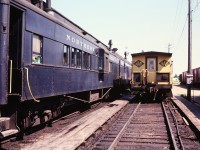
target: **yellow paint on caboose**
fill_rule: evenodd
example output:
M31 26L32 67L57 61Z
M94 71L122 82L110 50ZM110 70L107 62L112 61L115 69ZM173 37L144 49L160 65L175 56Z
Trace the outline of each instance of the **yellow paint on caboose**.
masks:
M171 57L167 56L159 56L158 58L158 72L172 72L172 62ZM168 63L164 66L163 66L160 64L159 63L163 61L164 60L168 61L166 62Z
M154 52L146 52L142 53L132 54L132 83L135 84L145 84L150 83L163 84L161 85L168 84L172 84L172 65L171 55L170 53ZM166 79L164 78L169 77Z
M132 60L132 72L141 72L142 69L145 69L145 57L143 56L136 56L138 57L133 57ZM137 61L139 60L143 63L144 63L141 67L137 67L137 66L133 64Z

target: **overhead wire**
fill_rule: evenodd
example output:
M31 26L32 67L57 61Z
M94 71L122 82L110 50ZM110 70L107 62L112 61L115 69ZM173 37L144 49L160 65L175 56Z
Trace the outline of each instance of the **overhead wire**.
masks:
M177 23L178 23L176 27L176 31L178 31L180 21L181 11L182 13L183 0L181 2L180 10L178 15L178 19Z
M177 46L179 46L181 40L183 36L183 35L186 25L188 19L188 15L187 15L184 25L182 29L181 34L179 38Z
M198 0L197 1L195 7L192 9L194 13L196 11L200 3L200 1Z
M197 14L198 9L199 11L198 7L199 9L200 0L197 0L195 7L192 9L194 15L193 20L198 20L200 15L200 14ZM196 17L195 15L196 13Z
M188 21L188 14L187 14L184 25L181 31L181 33L179 37L179 39L176 45L177 48L180 44L184 34L183 34L185 30L187 21ZM192 10L193 13L196 12L199 7L200 1L200 0L197 0L196 4ZM193 19L194 21L194 18Z
M170 43L175 43L173 42L175 39L174 40L175 36L173 35L177 35L178 30L179 28L181 15L183 3L183 0L182 0L180 4L180 1L178 1L176 11L175 20L174 18L174 23L172 31L170 38ZM176 23L176 27L175 25Z
M176 11L173 24L172 28L172 32L170 36L170 42L171 40L171 36L172 38L173 31L175 27L175 24L177 16L178 8L179 4L179 0L178 0L177 7L176 6Z

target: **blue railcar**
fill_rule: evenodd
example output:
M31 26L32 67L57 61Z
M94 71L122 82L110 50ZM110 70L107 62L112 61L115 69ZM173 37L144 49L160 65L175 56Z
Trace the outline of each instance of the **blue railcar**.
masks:
M1 81L0 86L0 136L5 137L17 133L21 130L47 121L59 115L61 107L65 104L67 105L73 102L79 102L90 103L108 96L111 91L118 91L127 87L131 77L131 65L128 61L117 54L109 47L101 42L93 36L71 21L63 16L51 7L51 1L19 0L0 0L0 77Z

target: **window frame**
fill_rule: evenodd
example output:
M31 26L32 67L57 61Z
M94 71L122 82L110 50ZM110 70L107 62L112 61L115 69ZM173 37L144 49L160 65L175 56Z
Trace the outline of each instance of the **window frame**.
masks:
M76 67L81 69L82 67L82 51L78 49L76 49Z
M37 34L34 34L33 32L32 37L32 53L31 53L32 55L31 60L32 64L37 64L35 65L39 64L43 64L43 37ZM34 47L38 45L40 47ZM35 59L40 58L37 60ZM38 42L40 43L35 43ZM35 37L37 38L34 38ZM36 49L38 50L35 50ZM37 61L34 61L35 60Z
M170 80L170 73L158 73L157 72L156 77L157 82L169 82ZM164 76L162 75L167 75L167 80L162 80L163 77L158 77L160 76ZM162 78L161 79L161 80L158 79Z
M110 60L109 62L109 73L112 73L113 71L113 64Z
M134 82L139 83L141 82L141 73L136 73L132 74L134 75ZM138 80L138 78L139 78L139 79Z
M157 58L155 57L149 57L146 59L147 65L146 63L147 66L146 67L148 71L156 71L157 69ZM152 62L153 62L153 64L149 63ZM152 65L153 65L153 66L152 67Z
M83 63L82 62L82 67L83 69L90 70L91 68L91 54L84 51L85 52L82 52L83 57L82 61Z
M71 48L70 53L71 53L70 57L71 55L70 59L71 57L70 64L71 69L72 68L76 68L77 66L77 57L76 48L72 47ZM74 56L74 58L72 57ZM73 52L73 50L74 50L74 51ZM74 55L73 54L74 52Z
M63 45L63 64L64 66L68 66L69 68L70 60L70 49L71 49L69 45ZM66 49L66 52L65 51ZM66 54L66 57L65 55Z

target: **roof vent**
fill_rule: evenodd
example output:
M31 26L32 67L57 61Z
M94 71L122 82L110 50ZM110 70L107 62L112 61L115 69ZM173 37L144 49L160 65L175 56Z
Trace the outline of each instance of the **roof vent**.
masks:
M113 45L112 40L109 40L108 46L109 44L109 48L111 51L112 45Z
M117 48L113 48L112 51L115 53L118 49Z
M51 5L51 0L47 0L46 3L46 7L45 11L50 12L52 10Z

